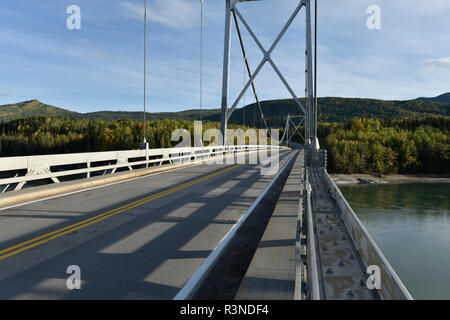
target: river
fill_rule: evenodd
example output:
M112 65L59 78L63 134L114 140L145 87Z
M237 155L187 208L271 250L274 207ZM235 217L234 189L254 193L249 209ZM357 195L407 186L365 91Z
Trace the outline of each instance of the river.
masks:
M411 183L409 184L362 185L351 185L339 186L343 194L378 245L398 275L415 299L450 299L450 183Z

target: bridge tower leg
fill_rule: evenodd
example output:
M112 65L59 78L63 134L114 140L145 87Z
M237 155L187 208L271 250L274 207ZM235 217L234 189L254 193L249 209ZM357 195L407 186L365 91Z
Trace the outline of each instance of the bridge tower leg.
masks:
M312 58L313 54L312 47L311 7L311 0L305 1L306 11L306 83L307 115L307 135L311 150L313 152L317 150L316 137L316 127L315 104L314 98L313 77L313 67Z
M230 62L231 33L231 21L232 15L231 11L234 0L226 0L225 28L224 52L223 69L222 91L221 112L221 122L222 144L226 146L227 140L227 131L228 109L228 102L229 84Z

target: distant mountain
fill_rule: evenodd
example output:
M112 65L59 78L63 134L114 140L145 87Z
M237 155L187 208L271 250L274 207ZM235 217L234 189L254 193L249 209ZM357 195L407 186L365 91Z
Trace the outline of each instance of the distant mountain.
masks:
M353 118L361 117L366 118L395 119L410 117L421 118L431 115L441 115L450 116L450 101L444 101L450 98L450 93L431 99L437 99L442 100L423 100L429 98L420 98L415 100L397 101L390 101L371 99L326 97L318 99L318 107L319 121L334 122L343 122ZM61 117L68 117L74 119L86 119L117 120L123 119L138 120L143 119L143 112L109 111L92 112L83 114L48 105L36 100L0 106L0 120L5 120L28 117L35 115L43 115ZM300 109L293 99L283 99L281 100L270 100L261 102L262 110L270 127L284 127L287 115L301 115ZM235 110L230 119L231 124L244 124L250 126L261 127L261 119L258 107L254 104ZM191 121L200 119L200 110L196 109L176 112L147 113L147 119L151 120L174 119L182 119ZM203 119L215 122L220 121L220 109L205 109L203 113ZM306 100L300 99L304 105Z
M450 116L450 103L443 103L431 101L410 100L404 101L390 101L371 99L326 97L318 99L318 111L319 121L324 122L344 122L353 118L368 118L391 119L397 119L409 117L420 118L431 115L441 115ZM298 115L302 113L293 99L286 99L284 100L274 100L261 102L261 106L266 119L270 126L282 127L285 123L287 114ZM231 123L242 123L244 116L244 109L246 114L246 123L253 125L253 114L254 104L242 108L235 111L230 119ZM257 106L255 109L256 117L256 126L260 127L260 119ZM300 99L304 106L306 100Z
M417 99L417 100L426 101L432 101L437 102L450 103L450 92L443 94L436 97L430 98L422 97Z
M81 118L84 116L79 113L56 107L49 105L43 103L38 100L31 100L12 104L4 105L0 106L0 119L7 119L24 118L29 117L35 115L44 115L60 117Z
M143 112L110 111L99 111L90 113L82 114L83 118L90 119L116 120L124 119L137 120L143 120ZM182 119L190 121L200 119L200 110L193 109L195 110L189 110L177 112L167 112L151 113L147 113L147 119L151 121L152 120L175 119ZM207 109L202 112L204 118L208 118L218 116L220 120L220 109Z

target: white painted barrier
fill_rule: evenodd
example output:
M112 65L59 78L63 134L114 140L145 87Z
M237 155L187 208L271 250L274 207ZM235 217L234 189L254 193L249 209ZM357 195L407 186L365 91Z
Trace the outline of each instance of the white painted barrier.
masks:
M0 158L0 187L1 193L14 190L20 190L27 182L45 179L50 179L56 183L60 182L58 178L76 175L83 175L89 178L91 174L100 175L114 173L118 170L133 170L139 168L156 166L167 163L177 163L193 161L199 159L236 153L260 150L271 148L281 148L276 146L252 145L239 145L235 146L217 146L156 149L130 150L87 153L81 153L46 155L13 157L6 157Z

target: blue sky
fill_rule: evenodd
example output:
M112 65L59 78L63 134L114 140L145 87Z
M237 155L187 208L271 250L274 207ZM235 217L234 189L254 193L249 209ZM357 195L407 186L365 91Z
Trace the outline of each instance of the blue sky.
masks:
M142 0L2 0L0 4L0 104L37 99L49 104L80 112L103 110L141 110L143 103L143 51ZM420 96L433 96L450 91L450 0L319 0L319 96L365 97L387 99L408 99ZM154 112L190 109L199 107L199 62L200 0L148 0L149 29L148 46L148 81L149 111ZM221 90L224 26L224 0L204 0L204 108L218 108L221 100ZM265 0L260 2L241 3L238 7L265 47L269 47L299 1L295 0ZM304 56L305 14L303 9L273 54L273 59L299 96L304 93ZM290 95L267 64L255 82L260 99L286 98ZM236 34L233 28L230 89L230 104L244 83L244 66ZM81 8L81 30L70 30L66 28L67 7L74 4ZM381 30L370 30L366 27L367 9L371 5L378 5L381 10ZM261 60L261 52L244 30L244 37L252 70ZM245 103L253 102L252 97L247 93Z

